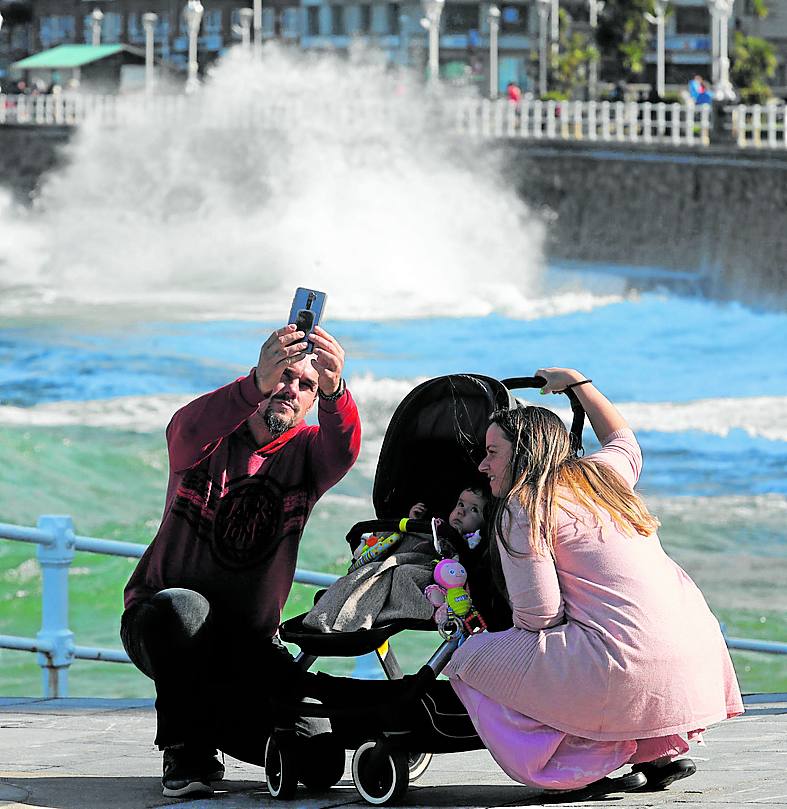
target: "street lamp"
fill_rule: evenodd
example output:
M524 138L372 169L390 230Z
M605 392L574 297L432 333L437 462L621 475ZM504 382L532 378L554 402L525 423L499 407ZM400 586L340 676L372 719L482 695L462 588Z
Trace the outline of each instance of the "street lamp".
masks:
M147 12L142 15L142 22L145 33L145 88L147 93L152 93L154 82L154 47L155 27L158 20L158 14L151 12Z
M253 20L254 12L252 8L244 7L239 10L240 27L242 48L247 51L251 44L251 28Z
M735 98L735 93L729 78L730 63L728 54L729 22L735 0L707 0L712 22L713 59L712 76L714 87L714 99L721 101L731 100Z
M92 22L92 46L98 46L101 42L101 36L102 22L104 18L103 12L98 8L94 8L91 14Z
M262 43L262 0L253 0L253 12L254 34L254 47L258 57L261 53Z
M499 81L498 58L498 36L501 12L497 5L491 4L488 10L487 19L489 27L489 44L490 52L489 57L490 73L489 78L490 84L489 88L490 98L494 100L498 97Z
M551 24L550 35L552 55L557 58L559 47L559 0L551 0L550 13Z
M441 16L445 2L445 0L422 0L425 17L421 21L422 26L428 31L429 41L428 55L429 63L429 80L430 84L436 83L439 78L439 33Z
M551 8L552 0L538 0L539 24L539 95L544 96L547 91L547 26Z
M593 44L597 47L597 37L596 30L598 26L598 16L603 10L605 4L604 0L589 0L589 24L593 34ZM598 56L594 56L589 65L589 91L588 93L590 100L596 100L598 93Z
M653 5L655 14L646 14L646 19L652 24L656 24L657 38L657 64L656 91L659 99L663 99L665 94L665 17L668 0L653 0Z
M185 89L187 93L193 92L199 87L198 72L197 43L199 30L204 10L200 0L189 0L183 12L187 27L189 43L188 58L188 74Z
M406 13L402 12L399 17L399 34L400 56L400 64L406 67L409 63L409 28L410 18Z

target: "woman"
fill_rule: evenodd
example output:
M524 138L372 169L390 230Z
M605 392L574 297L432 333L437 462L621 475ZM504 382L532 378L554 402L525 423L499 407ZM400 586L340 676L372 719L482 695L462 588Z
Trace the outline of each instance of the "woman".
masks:
M572 369L550 368L535 372L546 380L542 394L574 389L603 448L583 459L571 452L569 434L558 417L545 408L526 406L493 414L486 436L486 455L479 469L488 476L495 502L492 575L507 592L514 616L513 629L472 636L460 647L445 670L482 739L502 768L515 780L545 789L575 789L594 783L627 762L647 777L647 788L659 789L696 771L691 759L678 759L706 726L743 712L739 688L718 624L690 577L664 553L655 531L659 524L633 490L641 469L641 453L632 431L613 405L583 375Z

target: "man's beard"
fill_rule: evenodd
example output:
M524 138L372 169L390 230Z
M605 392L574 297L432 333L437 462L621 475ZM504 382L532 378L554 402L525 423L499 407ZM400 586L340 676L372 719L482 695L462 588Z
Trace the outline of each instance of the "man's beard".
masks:
M277 438L289 429L297 418L297 413L295 409L296 405L293 404L293 411L289 417L283 414L273 412L269 404L263 414L263 418L266 426L273 438Z

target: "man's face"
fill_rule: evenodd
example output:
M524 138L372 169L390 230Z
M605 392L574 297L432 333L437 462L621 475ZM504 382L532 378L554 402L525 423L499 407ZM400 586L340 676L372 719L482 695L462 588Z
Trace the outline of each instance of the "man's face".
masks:
M279 383L275 386L271 395L259 410L270 433L275 437L280 435L303 420L316 401L318 386L318 374L312 365L309 358L306 357L300 361L286 368Z

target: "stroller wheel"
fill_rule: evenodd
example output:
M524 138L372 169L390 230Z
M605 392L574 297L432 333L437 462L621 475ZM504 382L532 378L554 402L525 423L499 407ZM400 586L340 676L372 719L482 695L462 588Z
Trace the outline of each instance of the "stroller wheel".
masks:
M391 750L383 742L367 741L356 750L352 763L352 777L357 790L366 802L373 805L385 805L397 801L406 791L409 785L408 754L403 751Z
M297 790L298 780L297 766L298 758L293 740L284 735L273 733L269 736L266 746L264 767L267 787L272 798L282 800L289 800L293 798Z
M327 733L303 740L302 758L304 762L300 776L301 782L308 788L312 790L325 790L329 789L340 781L344 773L345 761L345 752L343 747L337 743L331 733Z
M408 756L409 781L412 783L423 775L429 766L433 757L433 753L419 753L411 752Z

